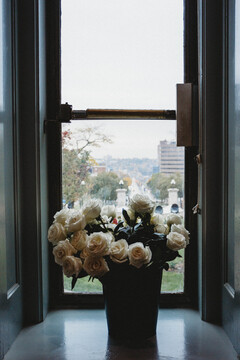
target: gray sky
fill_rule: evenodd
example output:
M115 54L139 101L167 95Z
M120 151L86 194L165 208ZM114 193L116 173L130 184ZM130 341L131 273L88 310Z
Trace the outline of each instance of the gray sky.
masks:
M182 0L62 0L62 102L67 102L73 105L73 109L100 108L155 109L175 109L176 99L176 83L183 83L183 15ZM152 121L150 126L139 122L123 123L107 121L104 131L115 134L115 150L112 146L106 150L118 157L141 156L156 158L156 147L160 140L167 138L172 140L175 136L175 122L171 121L163 127L161 121ZM98 154L104 151L98 148ZM131 142L132 150L128 147Z
M99 120L91 120L87 121L72 121L72 125L66 124L65 129L71 129L72 133L76 133L79 126L83 127L88 126L99 127L99 130L112 139L113 143L111 144L104 144L99 148L92 148L92 157L99 158L109 155L115 158L128 158L137 157L141 158L145 157L155 159L157 158L157 147L160 140L174 140L176 132L176 121L171 120L167 121L145 120L107 120L103 121Z

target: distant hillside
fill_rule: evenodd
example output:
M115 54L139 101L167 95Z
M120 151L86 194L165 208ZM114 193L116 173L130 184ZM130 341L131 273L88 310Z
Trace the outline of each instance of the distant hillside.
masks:
M117 173L122 176L126 176L127 175L140 181L144 183L150 178L153 172L153 168L157 166L157 159L141 158L143 159L135 158L116 158L109 157L102 159L96 159L98 165L106 164L108 171L112 171Z

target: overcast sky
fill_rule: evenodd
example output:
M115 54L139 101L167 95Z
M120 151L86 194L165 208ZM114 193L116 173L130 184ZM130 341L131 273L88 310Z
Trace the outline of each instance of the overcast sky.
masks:
M176 131L176 121L171 120L169 121L143 120L140 121L136 120L107 120L103 121L95 120L87 121L73 121L70 127L68 123L65 125L68 130L69 127L74 134L79 126L88 126L99 127L99 130L103 132L112 139L113 143L111 144L105 144L98 148L92 148L92 156L95 158L100 158L109 155L115 158L131 158L133 157L157 159L157 147L160 140L174 140Z
M175 109L176 99L176 83L183 83L183 15L182 0L62 0L62 103L67 102L73 105L73 109L100 108L151 109ZM130 153L134 156L155 158L159 141L166 139L175 139L175 122L171 121L163 127L161 121L151 121L144 125L142 121L129 123L117 121L114 125L109 119L105 125L105 130L108 134L112 133L115 137L115 147L107 148L104 152L111 152L114 157L129 157ZM98 154L103 154L104 150L98 149Z

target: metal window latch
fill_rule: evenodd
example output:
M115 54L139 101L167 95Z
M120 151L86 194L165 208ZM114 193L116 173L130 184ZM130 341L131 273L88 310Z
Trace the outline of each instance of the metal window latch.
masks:
M70 123L72 119L72 105L70 105L67 103L60 105L59 112L55 119L48 119L44 120L44 132L45 134L47 129L47 125L49 122L62 123Z
M192 208L193 214L201 214L201 210L199 206L199 204L197 204Z
M61 104L60 107L59 112L57 117L57 121L63 123L70 123L72 118L72 105L70 105L66 102L65 104Z

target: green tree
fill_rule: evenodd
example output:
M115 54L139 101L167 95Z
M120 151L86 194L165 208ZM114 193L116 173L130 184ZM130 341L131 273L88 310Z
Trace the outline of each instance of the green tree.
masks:
M148 186L155 197L158 198L163 201L167 198L168 198L168 189L171 187L175 187L179 189L179 194L178 192L179 197L183 197L183 175L179 173L175 173L170 175L168 175L161 173L156 173L158 174L153 174L149 180L148 179L147 186ZM174 180L176 184L171 184L172 180Z
M68 203L73 202L80 198L83 194L84 189L81 185L82 181L86 182L88 175L89 170L91 166L89 160L89 154L86 150L81 154L79 154L78 150L74 149L69 150L65 148L62 152L62 185L63 199Z
M100 132L98 128L85 127L79 129L74 133L67 129L62 132L62 188L63 198L68 204L76 201L89 191L90 185L88 180L90 175L90 169L92 165L96 165L96 163L91 156L91 151L92 147L98 147L103 143L112 143L111 139L104 134ZM85 186L81 186L84 182Z
M120 179L116 173L112 172L105 172L100 174L95 177L92 177L91 180L92 187L90 191L91 195L102 200L115 200L117 199L117 195L116 190L120 187L119 183L121 179ZM127 183L128 182L124 181L123 187L127 189Z

